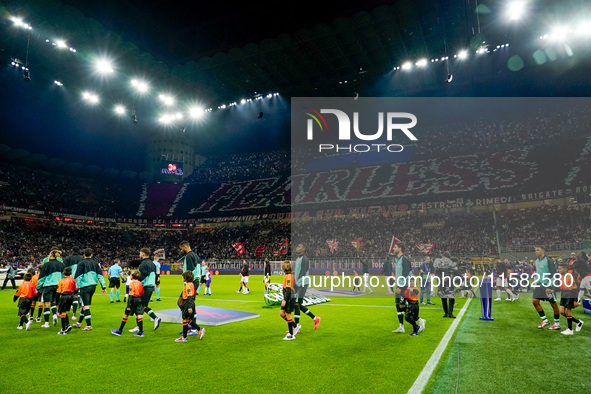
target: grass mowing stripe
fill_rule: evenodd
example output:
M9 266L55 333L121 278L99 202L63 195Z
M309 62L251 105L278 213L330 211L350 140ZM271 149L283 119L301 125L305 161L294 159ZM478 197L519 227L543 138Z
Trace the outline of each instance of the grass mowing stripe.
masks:
M470 297L464 305L457 317L451 325L428 361L410 389L408 393L421 393L427 384L432 373L439 362L448 344L459 324L472 299Z

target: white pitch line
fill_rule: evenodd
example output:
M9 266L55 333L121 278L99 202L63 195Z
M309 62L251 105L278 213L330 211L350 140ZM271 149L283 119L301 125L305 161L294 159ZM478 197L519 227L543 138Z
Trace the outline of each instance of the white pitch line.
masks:
M423 391L442 356L447 346L460 322L472 299L469 298L460 312L449 328L432 355L415 381L413 385L409 390L408 393L419 394Z

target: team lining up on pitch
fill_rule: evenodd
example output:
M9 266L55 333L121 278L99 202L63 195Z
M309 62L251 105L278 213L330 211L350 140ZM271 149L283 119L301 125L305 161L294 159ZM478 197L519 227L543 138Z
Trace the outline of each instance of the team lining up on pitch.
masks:
M37 322L41 322L41 311L44 316L43 328L50 328L49 320L51 316L55 326L61 317L61 329L57 335L66 335L74 328L79 328L83 331L92 331L90 306L97 285L101 286L102 294L106 295L106 285L101 268L94 258L92 249L88 248L79 255L79 249L75 247L66 259L61 258L61 251L54 249L38 268L30 268L14 296L14 301L18 301L20 322L17 328L30 330L34 319L35 304L38 303ZM561 262L556 266L553 260L546 255L543 247L536 246L535 272L531 275L534 283L522 276L516 277L507 271L507 266L496 259L495 270L490 279L495 279L497 290L497 300L501 300L500 293L503 288L514 302L520 297L510 289L518 284L533 287L533 304L542 321L537 328L542 329L548 326L550 330L560 331L560 314L567 319L568 328L560 333L573 336L573 323L577 332L581 330L584 322L573 317L571 311L579 305L586 291L591 291L591 273L585 252L580 252L576 260ZM428 275L426 280L422 277L413 276L410 260L404 255L405 246L402 242L393 246L393 255L396 275L387 278L388 289L396 283L395 298L399 326L393 333L404 333L404 319L413 327L410 336L416 336L425 329L426 320L419 317L419 294L432 291L436 288L441 299L445 317L454 318L453 311L457 287L474 295L471 277L459 273L457 264L447 251L432 264L439 275ZM129 331L136 337L144 337L143 315L147 314L154 322L154 331L159 328L161 320L149 306L155 287L159 285L159 263L150 258L151 250L143 247L140 251L141 261L138 268L132 271L127 279L126 306L120 327L111 331L112 335L121 336L129 317L135 315L137 326ZM308 286L312 283L309 273L309 264L304 244L299 244L296 249L297 257L293 264L289 261L283 262L282 269L285 275L283 282L283 299L279 316L287 322L288 328L284 340L293 340L300 331L300 312L308 315L314 322L314 329L318 328L321 318L313 314L303 303ZM186 342L189 335L198 335L202 340L205 330L196 323L195 296L205 284L205 295L211 295L211 277L205 261L194 252L186 240L178 246L183 253L183 288L177 303L182 313L183 328L176 342ZM123 272L117 261L109 270L110 288L117 288L117 302L119 302L119 287ZM244 260L239 291L248 294L249 266ZM549 301L553 311L554 322L551 326L539 301ZM80 306L80 321L71 326L67 313L72 309L72 320L77 320L76 313ZM270 276L270 266L266 263L264 283L267 290ZM557 301L557 291L561 291L560 307ZM364 280L367 286L369 275L364 273ZM82 329L81 321L83 317L86 324ZM156 300L160 300L158 287ZM439 279L438 285L434 286L435 279Z

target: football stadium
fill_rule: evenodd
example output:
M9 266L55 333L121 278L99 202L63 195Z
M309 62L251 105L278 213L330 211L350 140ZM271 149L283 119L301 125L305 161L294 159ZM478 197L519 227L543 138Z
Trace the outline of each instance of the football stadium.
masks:
M142 1L3 0L0 4L0 350L0 393L110 392L185 393L195 391L265 393L293 390L306 393L590 393L591 295L591 11L589 0L400 0L276 3L222 3Z

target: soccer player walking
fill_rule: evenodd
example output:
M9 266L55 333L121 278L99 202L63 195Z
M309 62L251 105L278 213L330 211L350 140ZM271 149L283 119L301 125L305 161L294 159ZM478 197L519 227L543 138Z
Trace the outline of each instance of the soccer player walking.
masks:
M395 268L395 281L397 288L395 292L395 298L398 321L399 321L399 327L392 332L397 333L405 333L404 324L404 314L406 307L406 301L404 297L404 292L408 285L408 281L411 271L411 264L409 259L404 255L405 245L399 242L393 248Z
M556 299L556 295L551 283L553 276L556 272L554 261L549 257L545 255L545 249L540 246L535 246L535 253L537 257L534 263L536 268L536 272L537 278L532 285L534 287L532 304L538 313L542 321L537 329L542 329L551 324L546 316L542 307L539 301L548 301L553 309L554 319L554 324L549 327L550 330L560 330L559 309Z
M33 321L33 317L27 318L27 314L31 308L31 304L33 303L33 299L37 292L36 288L31 282L32 275L30 273L26 273L24 277L24 283L19 286L14 296L14 301L19 300L18 304L20 321L17 329L22 330L24 324L26 328L26 331L29 331Z
M106 284L100 267L96 260L93 257L93 252L91 248L86 248L83 253L84 259L78 264L75 278L83 304L82 311L87 326L81 329L84 331L92 331L90 306L92 302L92 298L95 292L97 284L100 283L102 290L102 295L106 295ZM81 326L80 320L74 327L80 328Z
M44 311L43 311L45 323L40 327L45 328L49 328L49 318L50 314L53 314L53 322L55 326L58 320L56 303L57 297L57 289L58 283L63 277L63 273L64 265L61 261L61 252L58 250L52 250L49 255L47 262L43 264L39 277L36 288L42 295L42 300L44 304Z
M156 267L153 262L149 257L151 252L149 248L145 247L141 249L139 254L141 259L142 259L138 269L141 275L139 280L142 284L144 292L142 296L142 304L144 307L144 313L151 317L154 321L154 332L160 327L161 320L149 306L150 299L154 290L156 275ZM138 326L128 331L140 334L140 328Z
M294 319L296 326L294 331L294 335L300 331L301 327L299 323L300 317L300 311L304 312L307 315L314 321L314 329L316 330L320 322L321 318L314 315L308 308L303 305L304 299L309 283L309 261L305 253L306 250L304 244L299 244L296 249L296 253L297 257L294 266L296 267L293 270L295 278L297 291L297 298L294 310Z

